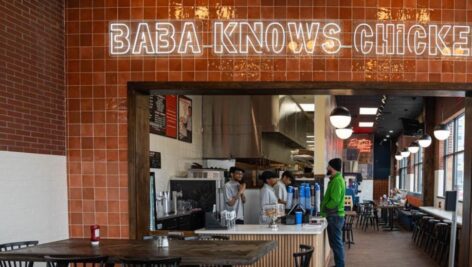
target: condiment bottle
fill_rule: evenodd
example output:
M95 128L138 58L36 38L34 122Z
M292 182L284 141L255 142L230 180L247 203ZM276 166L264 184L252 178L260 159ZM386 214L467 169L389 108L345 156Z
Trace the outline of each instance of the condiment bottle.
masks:
M91 232L91 236L90 240L92 245L99 245L100 237L100 226L98 225L91 225L90 228Z

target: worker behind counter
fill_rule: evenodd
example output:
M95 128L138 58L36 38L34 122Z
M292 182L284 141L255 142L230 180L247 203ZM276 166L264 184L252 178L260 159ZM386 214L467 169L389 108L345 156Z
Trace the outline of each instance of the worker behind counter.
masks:
M293 174L289 171L285 171L282 175L281 179L279 179L273 188L278 200L278 203L286 205L288 196L287 190L287 186L294 184L295 180Z

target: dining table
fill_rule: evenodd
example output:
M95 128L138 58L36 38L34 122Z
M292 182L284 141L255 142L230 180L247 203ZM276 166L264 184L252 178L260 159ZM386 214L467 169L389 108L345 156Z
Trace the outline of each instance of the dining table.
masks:
M153 240L109 239L100 240L99 245L92 245L89 239L69 239L59 241L41 244L37 246L29 247L0 253L0 261L4 260L39 261L37 262L45 261L44 256L62 257L67 256L83 257L88 256L108 256L107 266L120 262L120 259L127 258L140 258L144 259L170 257L181 257L181 265L250 265L255 263L278 246L275 241L266 241L256 240L252 241L220 240L169 240L169 247L159 247L157 241Z

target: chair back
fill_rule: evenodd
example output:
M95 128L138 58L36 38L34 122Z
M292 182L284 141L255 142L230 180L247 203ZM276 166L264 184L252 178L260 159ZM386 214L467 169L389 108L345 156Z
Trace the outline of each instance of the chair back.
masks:
M19 249L38 245L39 241L23 241L19 242L16 242L0 244L0 252L5 252ZM34 263L35 262L29 261L7 260L0 260L0 267L32 267Z
M107 261L108 257L104 256L85 256L81 257L73 256L63 256L59 257L53 256L44 256L47 263L47 267L104 267Z
M159 239L159 237L163 236L167 236L168 240L185 240L185 236L181 235L146 235L148 236L143 236L143 240L155 240Z
M205 235L199 237L199 240L229 240L229 237L228 236L214 235L209 236Z
M120 261L123 267L176 267L180 266L181 258L179 257L167 257L163 258L141 259L140 258L132 259L128 258L122 259Z
M294 260L295 264L295 267L309 267L314 249L312 246L306 245L301 244L299 247L300 247L301 252L299 252L293 253Z

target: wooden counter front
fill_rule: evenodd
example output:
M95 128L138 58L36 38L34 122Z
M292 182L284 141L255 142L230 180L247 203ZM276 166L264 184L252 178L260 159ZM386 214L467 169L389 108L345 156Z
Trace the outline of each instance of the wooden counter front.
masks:
M260 261L250 266L265 267L294 267L293 253L299 252L299 245L304 244L314 246L314 252L310 267L324 267L329 264L330 256L330 250L325 223L320 226L280 225L277 230L272 230L266 225L236 225L234 229L226 230L210 230L202 229L195 231L196 234L203 235L220 235L229 236L231 240L272 240L277 242L277 248L265 256Z

